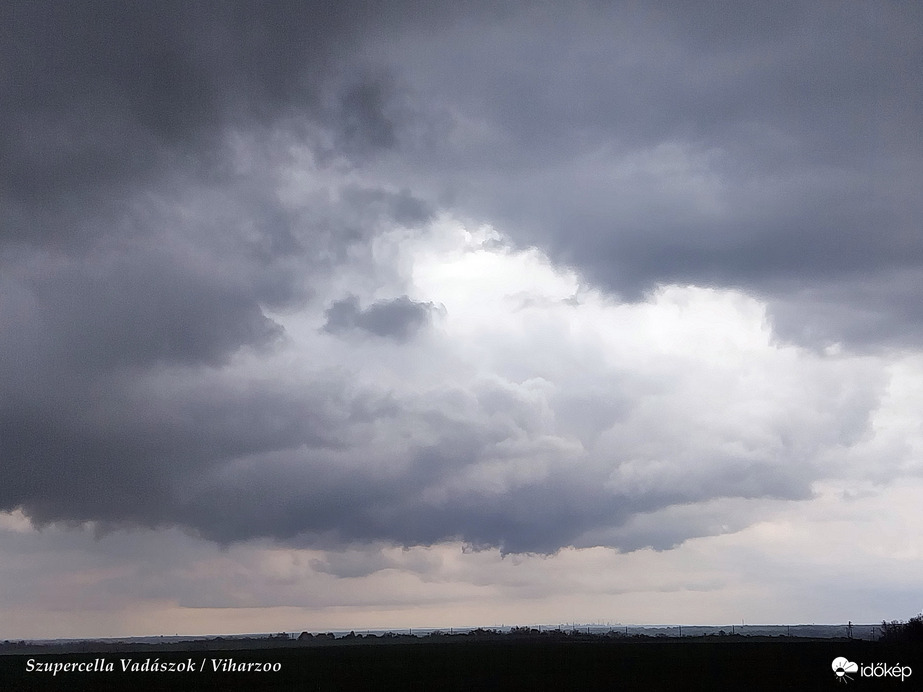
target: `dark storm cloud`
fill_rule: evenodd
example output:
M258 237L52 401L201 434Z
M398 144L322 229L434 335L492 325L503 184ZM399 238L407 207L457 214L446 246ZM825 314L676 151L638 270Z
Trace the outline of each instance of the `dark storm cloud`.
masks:
M388 122L391 91L381 78L337 69L367 20L390 21L370 3L8 3L0 7L0 160L0 437L3 509L21 506L36 520L93 520L157 525L176 521L179 481L240 456L305 444L335 444L319 427L333 431L343 385L294 394L278 383L199 382L243 350L270 355L284 334L264 311L302 307L311 291L304 276L318 281L352 244L369 241L383 220L411 226L423 223L432 213L415 195L349 183L338 200L325 189L301 207L284 206L279 200L277 168L290 159L289 148L302 143L323 159L333 141L340 159L361 161L395 144L398 126ZM387 329L390 312L376 308L369 317L372 328ZM178 372L202 387L177 388L171 379Z
M385 101L384 87L381 83L371 81L352 86L341 99L341 109L339 116L342 121L342 144L348 149L355 147L362 149L385 149L393 147L396 143L395 126L384 111Z
M226 129L292 127L304 134L305 128L320 127L332 130L340 154L360 157L395 144L397 126L388 120L390 89L383 78L364 74L353 77L333 65L341 63L369 20L387 25L401 4L383 12L376 3L354 2L187 3L169 1L136 5L100 0L81 4L8 2L0 9L3 101L0 105L0 156L5 163L0 172L0 198L3 202L4 240L75 242L84 234L95 239L97 232L78 223L89 210L113 207L132 189L184 171L204 180L228 176L223 140Z
M406 189L396 193L386 191L381 189L363 188L348 186L342 190L343 204L354 209L363 209L375 214L386 216L401 225L410 228L420 226L431 220L434 214L433 210L427 202L414 196Z
M919 296L921 275L914 267L880 276L857 277L852 280L831 281L815 285L805 285L800 289L777 297L771 302L774 328L780 334L800 343L822 346L836 343L871 352L882 343L915 350L923 340L923 304Z
M364 309L360 309L358 297L350 296L334 302L325 312L326 322L323 328L326 332L334 334L357 329L382 337L388 337L400 340L406 339L429 322L434 307L432 303L414 301L405 295L391 300L377 301Z
M722 498L761 500L804 500L811 497L811 485L820 473L813 459L818 445L848 445L867 428L867 403L862 392L829 392L834 421L820 433L802 416L791 416L791 409L805 405L794 398L778 419L760 422L758 429L712 440L690 423L661 416L625 424L626 437L618 443L583 449L543 435L540 408L507 392L508 405L496 407L497 389L489 383L478 383L469 390L448 390L426 397L368 397L349 418L328 416L324 430L344 441L341 447L308 442L304 445L242 455L208 467L184 484L174 516L203 536L224 543L269 536L301 545L334 549L376 541L412 546L459 540L475 548L498 547L504 552L554 553L563 546L607 545L630 551L648 546L665 550L693 536L707 535L746 525L747 508L697 513L698 505ZM784 446L745 451L750 441L768 435L782 436Z
M246 6L214 3L163 3L132 5L114 2L68 3L13 3L4 4L4 89L2 153L7 162L2 179L4 198L19 204L45 204L67 193L95 195L113 190L158 166L180 163L184 156L203 154L221 132L215 131L230 118L255 115L273 118L282 109L310 106L316 86L304 70L321 58L328 44L323 38L327 32L343 34L336 16L299 11L294 16L269 3L250 15Z
M914 5L796 3L792 4L539 4L445 7L438 3L59 3L5 2L0 17L0 510L20 507L36 521L95 521L103 525L181 526L223 543L263 536L328 545L381 540L410 545L455 540L544 553L600 535L613 546L639 547L638 536L604 532L642 513L718 497L804 498L816 473L792 452L785 467L768 458L726 460L710 448L656 476L657 489L614 484L609 476L625 462L617 450L604 460L550 444L535 406L514 394L448 388L440 401L350 381L348 361L327 380L313 372L255 376L245 358L270 362L286 335L267 313L291 311L359 289L326 286L354 249L368 249L384 226L421 227L444 211L493 224L523 245L538 245L615 293L635 299L661 281L743 286L773 299L782 333L803 337L802 322L816 320L818 339L870 341L895 338L899 320L919 324L921 258L920 10ZM365 305L353 294L328 305L325 332L362 332L415 346L410 336L431 322L434 305L406 297ZM557 417L587 444L633 404L610 399L590 416L573 407ZM311 185L282 178L301 146L316 165ZM530 476L506 462L518 456L550 467ZM661 546L685 537L648 531ZM871 310L876 328L860 326Z
M2 7L0 135L0 268L5 292L4 340L10 362L25 352L36 366L42 353L45 368L100 368L169 363L219 363L242 346L269 344L280 332L262 310L301 304L308 293L303 277L340 260L351 244L369 240L381 218L418 226L432 214L424 202L410 194L348 184L337 204L325 193L298 210L280 205L274 175L289 145L303 140L322 154L318 133L331 133L341 156L358 157L393 145L396 129L385 122L390 90L368 74L334 76L330 66L348 52L364 22L380 16L364 3L163 3L132 5L117 2L61 3L9 3ZM238 131L255 142L250 152L236 153L228 137ZM287 132L285 144L273 144L273 131Z
M711 534L710 529L685 521L663 526L624 526L631 518L678 505L692 505L719 497L796 500L810 498L809 479L785 472L761 486L765 478L756 477L745 483L724 480L718 473L710 476L711 487L623 493L605 487L605 476L583 470L562 470L540 481L495 492L478 489L447 494L439 503L427 500L427 492L476 462L467 458L446 458L446 450L428 450L416 458L412 471L428 478L425 482L413 474L394 480L337 469L333 462L321 459L262 459L222 479L210 478L207 488L185 507L184 521L206 537L224 543L267 536L289 540L295 543L330 548L376 540L405 545L430 545L455 539L476 548L499 547L504 553L529 552L552 554L564 546L606 545L629 551L649 546L666 550L694 536Z
M35 313L24 318L48 330L44 336L78 362L116 365L128 361L214 362L244 344L262 342L274 329L261 312L261 304L277 305L300 298L291 270L275 260L303 249L291 230L294 220L271 210L280 207L262 169L235 174L225 136L228 129L266 129L287 118L318 119L318 91L326 85L320 66L348 43L361 5L334 4L162 3L135 5L115 2L65 3L12 3L2 6L2 73L0 207L2 262L32 302ZM223 209L200 209L195 220L173 210L190 201L177 199L183 193L205 197L218 189L233 198L238 216L222 219ZM348 245L349 239L333 232L329 245Z
M7 510L20 505L32 518L40 522L65 520L96 521L115 526L134 523L151 526L176 524L202 477L210 473L219 477L238 460L304 446L317 450L336 449L350 444L350 437L374 418L387 415L383 404L359 393L350 394L350 385L334 379L314 383L310 392L291 391L272 381L227 381L211 375L182 370L172 373L155 373L128 383L125 378L72 378L37 396L7 398L0 409L0 456L4 461L5 482L0 493L0 507ZM267 498L248 490L237 498L262 505ZM235 501L226 495L224 510L231 511Z
M890 282L896 274L923 273L923 204L918 191L923 183L923 97L917 76L923 60L923 11L916 3L786 3L670 3L534 6L495 25L477 20L420 44L396 42L381 52L406 65L407 78L429 97L434 120L445 113L453 121L443 145L434 147L431 160L455 186L457 204L469 215L489 221L525 246L538 245L618 295L634 301L660 283L737 286L767 297L793 299L807 284L819 290L848 282ZM862 309L880 311L886 330L862 338L888 342L907 314L906 296L892 309L870 299ZM863 327L830 320L808 309L801 317L840 339L857 338Z

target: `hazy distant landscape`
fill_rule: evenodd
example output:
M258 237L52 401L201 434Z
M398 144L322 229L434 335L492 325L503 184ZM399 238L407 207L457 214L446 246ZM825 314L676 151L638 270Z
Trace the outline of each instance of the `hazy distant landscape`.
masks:
M505 626L454 628L412 628L401 630L341 630L318 632L295 632L185 636L180 635L90 639L8 640L0 642L0 653L88 651L157 648L180 650L262 647L325 646L335 644L423 641L429 642L455 640L567 639L572 641L598 639L616 640L625 639L730 637L734 639L757 638L850 639L875 641L882 637L881 624L823 625L737 625L716 626L664 625L657 626L581 624L558 625Z

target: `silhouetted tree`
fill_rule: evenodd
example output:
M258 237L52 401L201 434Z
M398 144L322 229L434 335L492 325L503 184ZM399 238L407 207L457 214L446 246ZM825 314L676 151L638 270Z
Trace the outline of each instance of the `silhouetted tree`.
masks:
M896 642L923 642L923 612L906 622L896 620L889 622L883 621L881 627L881 638L883 641Z

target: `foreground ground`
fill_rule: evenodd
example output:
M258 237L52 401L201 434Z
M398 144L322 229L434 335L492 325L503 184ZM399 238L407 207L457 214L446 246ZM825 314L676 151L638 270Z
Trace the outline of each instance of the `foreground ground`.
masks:
M12 653L0 656L0 690L132 690L389 690L691 690L812 690L839 689L842 682L854 683L853 689L923 689L923 647L851 640L812 640L728 638L707 637L698 639L652 640L545 641L537 639L510 640L367 643L333 646L284 646L279 648L160 650L155 647L75 653ZM849 674L851 680L837 677L830 664L836 657L845 657L859 666L860 671ZM895 665L904 668L904 681L894 675Z

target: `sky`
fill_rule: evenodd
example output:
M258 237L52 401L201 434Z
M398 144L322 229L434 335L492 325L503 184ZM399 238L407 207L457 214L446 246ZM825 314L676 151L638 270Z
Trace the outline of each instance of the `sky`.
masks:
M0 639L568 623L838 623L906 619L923 610L923 427L923 5L915 2L367 2L9 2L0 3L0 486Z

